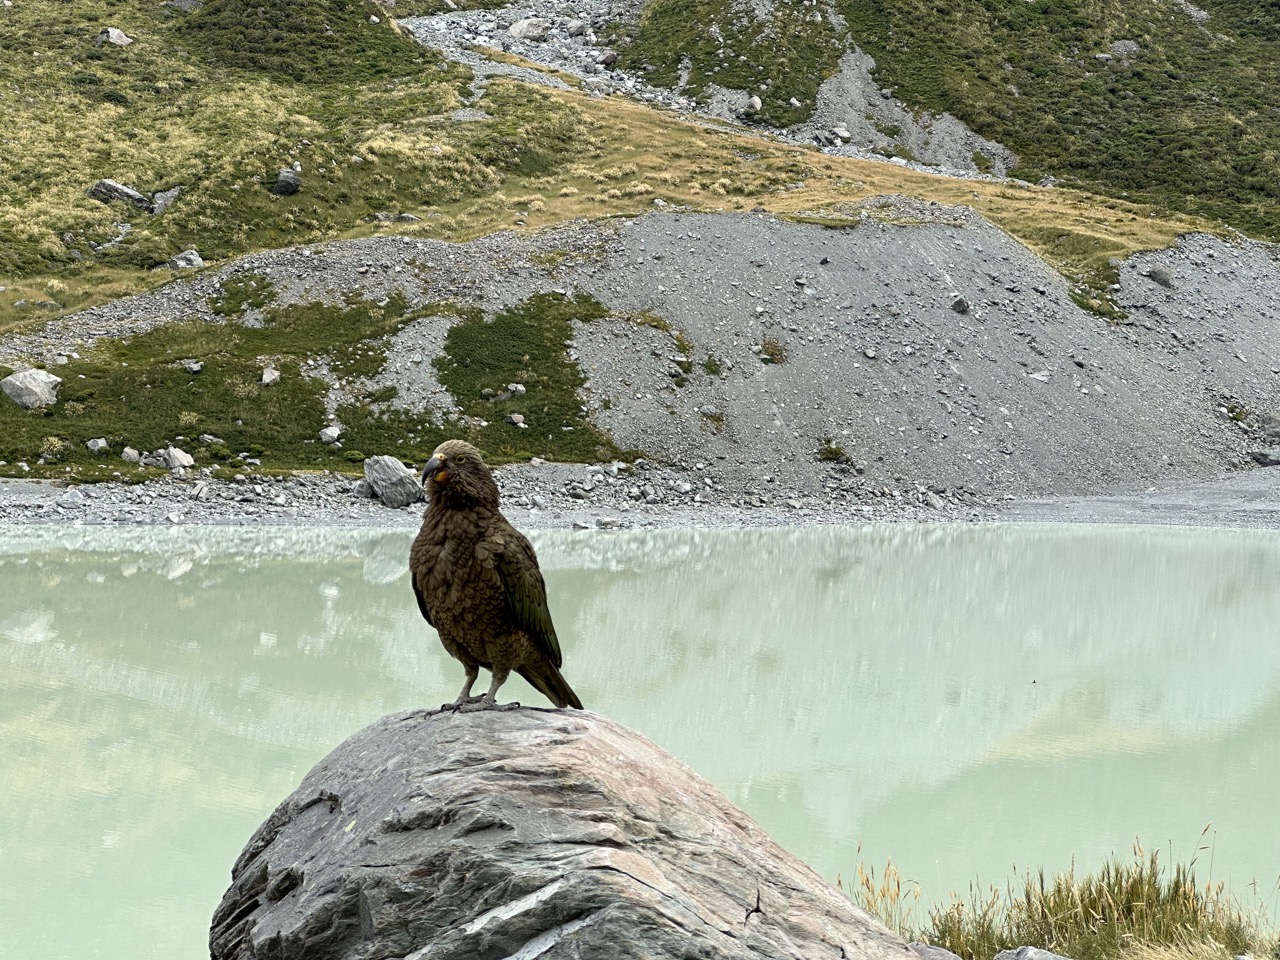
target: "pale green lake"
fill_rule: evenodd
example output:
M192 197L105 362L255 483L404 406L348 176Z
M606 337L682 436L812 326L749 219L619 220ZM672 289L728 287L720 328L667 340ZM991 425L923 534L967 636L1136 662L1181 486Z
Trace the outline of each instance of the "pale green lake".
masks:
M1187 860L1212 822L1196 871L1275 908L1280 867L1280 537L1269 533L1145 528L899 526L737 531L536 533L566 659L565 673L588 706L642 731L717 785L827 879L851 875L859 858L880 870L888 857L934 901L977 881L1003 885L1014 867L1095 867L1111 852L1127 855L1135 839ZM237 854L256 826L329 748L379 715L452 699L462 675L420 618L405 573L407 531L182 528L7 528L0 552L0 958L155 960L206 957L205 932ZM516 680L503 691L533 704L539 697Z

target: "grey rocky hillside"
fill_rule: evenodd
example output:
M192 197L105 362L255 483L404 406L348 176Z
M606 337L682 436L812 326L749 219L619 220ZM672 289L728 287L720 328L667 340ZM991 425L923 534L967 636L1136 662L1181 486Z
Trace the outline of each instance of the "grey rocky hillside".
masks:
M384 237L257 254L149 293L61 319L43 331L0 343L0 362L52 359L99 336L122 336L179 318L205 317L223 281L243 271L266 275L283 303L404 293L412 306L446 300L478 306L490 315L539 291L584 292L598 299L610 316L575 326L572 353L587 378L581 397L594 425L671 472L666 482L679 496L735 506L755 506L762 495L804 496L849 506L900 491L935 508L979 496L1019 498L1141 488L1164 480L1209 478L1249 466L1280 391L1280 308L1273 297L1280 275L1276 250L1250 241L1188 236L1174 249L1142 255L1120 265L1116 302L1130 314L1127 323L1110 323L1072 303L1067 283L1034 255L972 212L901 201L882 203L853 227L836 229L755 215L656 213L635 220L575 225L529 239L498 233L465 245ZM374 383L397 386L397 402L458 419L432 365L452 317L418 319L395 336Z
M619 94L682 114L745 122L789 140L813 144L832 154L893 163L933 172L973 177L1003 177L1016 163L1016 156L1004 146L979 135L949 113L932 114L910 108L873 80L874 59L853 45L839 61L838 69L821 85L807 119L784 128L772 127L761 118L759 91L714 84L710 95L696 96L682 84L668 88L655 83L644 73L623 69L609 36L618 28L634 24L641 15L642 2L587 0L569 12L523 2L483 9L449 10L430 16L405 18L400 23L424 44L471 68L478 76L474 91L479 94L490 75L509 75L528 82L555 87L566 87L565 81L553 75L492 59L486 51L513 54L577 79L585 90L602 95ZM756 17L768 20L772 5L766 0L756 0L750 6ZM980 172L974 157L984 158L984 171ZM748 17L745 4L735 15ZM828 7L824 16L839 17Z

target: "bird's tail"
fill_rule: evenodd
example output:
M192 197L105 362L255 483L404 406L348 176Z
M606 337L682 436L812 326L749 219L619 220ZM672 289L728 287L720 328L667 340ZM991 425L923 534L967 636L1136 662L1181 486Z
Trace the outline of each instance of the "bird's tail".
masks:
M556 667L545 659L535 665L528 665L518 668L518 673L528 682L542 693L558 707L571 707L583 710L583 704Z

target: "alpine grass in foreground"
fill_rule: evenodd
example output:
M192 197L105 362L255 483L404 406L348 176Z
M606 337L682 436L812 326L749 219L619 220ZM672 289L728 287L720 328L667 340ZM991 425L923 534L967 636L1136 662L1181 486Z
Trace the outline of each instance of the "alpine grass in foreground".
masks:
M1246 909L1229 894L1223 883L1197 882L1194 861L1165 868L1156 850L1147 855L1136 844L1132 860L1110 859L1096 872L1077 874L1074 864L1068 871L1047 878L1043 870L1027 873L1001 889L971 889L967 899L952 893L950 903L928 907L926 920L920 920L921 890L903 878L890 862L878 879L874 870L858 864L856 878L845 891L855 902L906 938L942 947L967 960L989 960L1001 951L1029 944L1077 960L1222 960L1244 954L1254 958L1280 957L1280 940L1259 911Z

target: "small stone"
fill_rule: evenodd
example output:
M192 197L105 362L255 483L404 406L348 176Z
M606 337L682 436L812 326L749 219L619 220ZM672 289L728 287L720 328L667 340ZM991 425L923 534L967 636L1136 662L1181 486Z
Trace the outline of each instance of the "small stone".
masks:
M369 481L364 478L359 478L353 485L351 493L355 498L362 499L373 499L376 495L373 487Z
M527 390L524 384L517 383L511 383L506 385L507 390L514 395L521 396L526 394Z
M368 18L368 23L372 25L377 25L381 22L380 18L375 15L370 15Z
M801 103L796 97L791 97L788 102L791 107L796 108L801 107Z
M719 415L719 411L717 407L711 404L707 404L700 407L699 410L700 414L705 417L712 418Z
M141 462L141 454L135 449L130 446L126 446L122 452L121 459L127 462L137 464Z
M1271 447L1269 448L1257 449L1249 451L1250 458L1263 467L1269 467L1280 466L1280 447Z
M323 444L330 445L336 443L341 435L342 431L340 427L336 426L329 426L319 431L319 438Z
M198 374L202 372L204 367L204 362L192 359L188 359L183 362L184 369L189 373L194 374Z
M509 424L519 427L527 427L524 416L518 413L510 413L505 416L505 421Z
M98 455L109 451L109 444L105 438L96 438L87 441L86 446L91 453Z
M588 25L585 21L575 19L569 21L566 26L567 35L571 38L579 37L585 33Z
M262 386L273 386L279 382L281 376L278 369L271 367L267 367L262 371L261 382Z
M944 948L917 942L913 942L908 945L911 950L924 960L962 960L957 955Z
M753 95L748 98L746 106L752 112L759 112L763 106L761 98L757 95Z
M1171 290L1174 285L1172 277L1168 270L1160 266L1155 266L1146 271L1146 276L1155 283Z
M876 359L877 353L874 348L868 347L863 352L864 357L868 359Z
M962 314L967 314L970 309L970 305L966 298L959 296L951 303L950 308L957 313Z

